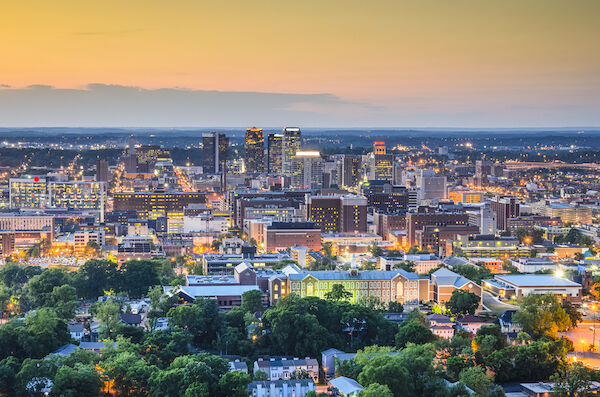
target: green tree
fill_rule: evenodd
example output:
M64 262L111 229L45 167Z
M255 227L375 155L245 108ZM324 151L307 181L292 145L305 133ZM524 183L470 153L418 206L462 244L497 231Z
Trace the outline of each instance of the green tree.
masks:
M63 270L57 269L49 269L31 279L28 284L29 292L29 296L32 302L35 307L50 306L52 305L52 293L55 287L59 287L70 283L70 277Z
M394 301L390 301L388 304L388 312L393 313L403 313L404 309L404 307L402 303Z
M400 327L395 337L397 348L404 348L408 343L423 344L433 342L436 338L429 328L423 324L417 321L404 321Z
M485 372L485 368L478 366L465 368L460 374L460 382L464 384L468 387L474 391L480 396L485 396L488 392L493 384L492 380Z
M404 261L394 265L394 269L401 269L407 272L414 272L416 267L416 264L412 261Z
M127 292L130 297L136 298L144 296L148 292L149 287L160 284L159 270L160 264L158 261L150 260L129 260L122 265L122 272L123 290Z
M34 312L30 312L25 320L25 324L27 328L27 334L22 335L19 339L29 357L42 357L46 355L69 342L70 338L66 322L56 314L55 310L48 308L40 308Z
M120 300L110 298L103 302L97 302L91 306L89 312L91 314L99 319L102 327L101 331L104 337L114 337L116 334L118 326L120 323L120 318L122 311L122 306Z
M264 371L258 370L253 373L253 380L256 381L264 381L269 380L269 375Z
M224 374L219 380L218 385L219 391L219 395L223 397L247 397L248 393L247 388L251 381L251 377L247 374L243 373L239 371L232 371Z
M70 285L63 285L54 287L50 297L51 305L55 310L60 317L67 320L72 318L75 313L75 311L77 304L77 296L76 289Z
M558 397L567 397L592 396L592 371L581 362L574 362L563 367L555 374L551 378L555 385L554 388L554 395Z
M454 315L459 315L474 314L479 306L480 302L480 297L473 293L462 289L456 289L452 294L450 299L446 304L447 309Z
M325 293L325 298L329 300L336 301L348 300L352 297L352 293L346 290L342 284L337 284L337 283L332 286L331 290Z
M16 376L20 368L20 363L15 356L10 356L0 361L0 395L6 395L11 396L15 394Z
M248 312L253 313L258 312L262 312L264 309L262 302L262 298L263 298L261 290L251 290L243 293L242 296L242 302L241 307L244 312Z
M193 305L178 306L169 310L168 315L171 324L179 327L192 336L195 346L208 346L217 338L217 332L222 328L222 318L219 314L218 306L214 300L198 298Z
M386 385L394 396L411 395L410 384L410 374L403 364L402 360L397 356L384 356L380 355L371 358L366 364L358 377L358 382L365 387L367 387L372 384Z
M335 372L336 376L344 376L352 379L357 380L359 375L363 368L363 365L360 364L353 359L345 360L340 360L335 356L334 362L335 368Z
M116 263L112 261L99 259L90 259L81 266L76 273L74 282L79 296L85 299L94 299L100 296L103 296L105 292L110 290L121 291L121 274Z
M67 366L63 366L58 370L54 379L51 394L52 396L61 397L67 397L88 396L92 397L99 396L102 385L98 372L95 369L85 365L77 364L74 368Z
M395 395L391 391L387 385L382 385L377 383L373 383L368 386L359 392L358 397L392 397Z
M530 294L522 299L520 307L522 308L516 312L513 319L522 326L523 331L530 333L536 339L546 336L554 339L558 337L558 332L566 330L572 326L571 319L561 304L558 297L553 294Z

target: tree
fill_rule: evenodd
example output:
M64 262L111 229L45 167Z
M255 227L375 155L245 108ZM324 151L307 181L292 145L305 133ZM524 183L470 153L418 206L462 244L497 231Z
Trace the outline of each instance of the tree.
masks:
M222 318L219 314L218 307L215 301L210 299L197 298L193 305L189 305L173 307L167 314L172 324L179 327L192 336L195 346L208 346L216 339L217 333L222 325Z
M15 391L16 375L20 368L20 364L16 357L10 356L0 361L0 395L14 395Z
M565 311L569 317L571 322L570 328L575 328L579 322L581 322L583 317L581 313L577 308L573 306L571 302L566 299L562 299L561 306Z
M149 381L157 367L149 366L134 353L130 351L125 351L119 353L108 355L103 355L103 360L102 367L106 369L106 374L113 382L113 387L118 396L137 397L148 396L150 389Z
M50 297L51 305L56 311L59 316L67 320L71 319L74 315L77 304L77 296L76 289L70 285L63 285L54 287Z
M344 376L352 379L357 380L359 375L363 368L363 365L359 364L356 360L352 359L346 360L339 360L336 356L334 359L335 372L336 376Z
M412 261L404 261L394 265L394 269L401 269L407 272L414 272L415 270L416 264Z
M395 396L408 395L413 395L410 391L410 374L403 364L401 359L397 356L383 356L379 355L372 358L367 362L358 378L358 382L365 387L367 387L372 384L386 385Z
M521 304L521 309L516 312L514 316L514 320L519 323L524 331L530 334L536 339L545 336L554 339L558 337L558 332L570 328L572 324L569 316L565 310L561 305L558 296L551 294L530 294L523 298Z
M264 371L258 370L253 373L253 380L256 381L265 381L269 380L269 375Z
M428 327L421 323L416 321L405 321L400 327L395 337L397 348L404 348L408 343L421 344L432 342L437 338L435 336Z
M358 397L392 397L394 396L388 386L375 383L373 383L368 386L359 392Z
M404 309L404 307L401 302L391 301L388 304L388 311L391 313L403 313Z
M25 321L27 329L27 334L19 337L20 342L27 353L29 357L42 357L57 349L57 348L66 344L70 339L70 335L65 321L57 315L53 309L44 307L29 313Z
M31 279L28 284L29 290L29 297L31 298L32 302L35 307L50 306L52 305L52 299L51 297L54 287L59 287L70 283L69 277L63 270L57 269L49 269Z
M129 260L122 265L122 272L123 290L127 292L129 296L134 298L141 297L147 293L149 287L160 284L159 271L160 262L152 260Z
M93 299L104 295L105 291L113 290L120 291L121 287L120 283L121 273L118 269L117 263L108 260L94 259L90 259L83 264L78 270L75 276L74 284L78 291L79 296L86 299Z
M262 302L262 298L263 298L261 290L251 290L243 293L242 296L242 302L241 307L244 312L248 312L253 313L258 312L262 312L264 309Z
M445 304L449 311L454 315L459 315L474 314L479 306L480 302L480 297L473 293L462 289L458 289L452 292L451 299Z
M554 395L558 397L592 396L592 371L581 362L575 362L562 368L550 378L554 383Z
M474 367L465 368L460 374L460 382L464 384L468 387L474 391L480 396L484 396L487 394L493 383L492 379L485 373L485 369L480 366L472 366Z
M220 393L219 395L223 397L247 397L248 393L247 388L251 381L251 377L247 374L243 373L239 371L231 371L226 373L219 379L218 386Z
M352 297L352 293L346 290L342 284L333 284L332 289L326 293L325 294L325 298L329 300L336 301L347 300L351 298Z
M372 242L369 246L368 248L368 252L371 253L372 256L377 257L382 256L383 254L383 250L376 242Z
M99 319L102 327L101 331L105 337L112 337L117 330L117 328L120 322L121 308L122 310L121 302L116 299L109 298L105 301L96 303L90 307L90 313Z
M51 393L52 396L63 397L90 396L90 397L99 396L102 385L98 372L89 366L78 364L73 368L65 365L59 368L53 381L53 385Z

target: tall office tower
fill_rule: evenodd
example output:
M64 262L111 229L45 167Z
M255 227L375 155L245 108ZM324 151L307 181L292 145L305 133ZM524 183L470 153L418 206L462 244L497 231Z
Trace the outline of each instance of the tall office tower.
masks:
M416 182L419 194L418 195L419 200L443 199L447 198L447 180L446 176L436 176L435 172L431 170L421 170L420 174L417 175Z
M322 232L347 233L363 233L367 231L367 200L364 196L348 195L333 195L329 196L307 196L307 213L310 219L321 227Z
M98 159L96 162L96 181L100 181L107 182L109 181L109 172L108 161L103 159Z
M135 149L135 153L137 168L137 172L141 172L146 173L152 172L157 162L167 161L171 161L171 156L170 149L162 147L159 145L141 145Z
M269 133L268 138L268 143L267 170L269 174L276 175L281 175L282 173L283 138L283 134Z
M291 186L295 188L303 188L318 189L322 187L323 183L323 161L319 152L317 151L297 151L292 160L292 167Z
M227 161L229 150L229 140L225 134L219 134L215 132L202 133L203 145L203 157L202 161L203 171L206 174L216 174L223 170L223 162Z
M217 168L222 172L226 172L226 163L229 158L230 142L228 137L224 134L218 134L218 145L217 143L218 151L218 162L221 166Z
M246 130L245 141L245 157L246 173L259 173L263 172L265 163L264 158L264 137L262 128L253 127Z
M386 153L386 146L384 141L374 141L373 146L373 153L377 155L385 155Z
M286 127L283 129L282 150L282 171L283 175L287 176L291 176L292 172L292 159L300 148L301 142L301 132L300 128L296 127Z
M520 204L515 196L497 196L491 200L491 207L496 215L496 226L498 230L507 230L507 220L510 218L517 218L520 214Z
M361 179L362 157L359 155L344 155L344 156L341 162L341 182L342 186L347 187L353 187L357 186Z
M394 156L391 154L378 154L372 153L370 159L370 180L382 180L392 182L393 180L393 174Z
M126 165L126 172L131 173L136 173L137 171L137 160L135 146L135 139L133 134L131 134L129 138L128 151L128 155Z

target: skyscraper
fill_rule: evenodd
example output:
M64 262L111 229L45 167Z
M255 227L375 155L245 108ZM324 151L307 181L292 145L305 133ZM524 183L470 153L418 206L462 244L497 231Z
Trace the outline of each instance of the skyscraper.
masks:
M135 146L135 139L133 134L131 134L129 138L128 149L128 154L125 171L129 173L136 173L137 171L137 160Z
M268 138L268 147L267 166L267 170L269 174L276 175L282 175L282 152L283 134L269 133Z
M98 159L96 162L96 181L101 181L108 182L109 180L109 172L108 161L103 159Z
M300 147L301 143L301 132L300 128L296 127L286 127L283 129L282 150L282 171L283 175L288 176L292 176L292 159L296 154Z
M384 141L374 141L373 145L374 149L374 151L373 149L374 154L381 154L385 155L386 153L386 146Z
M265 163L264 158L264 137L262 128L253 127L246 130L245 141L245 157L246 173L259 173L263 172Z
M360 180L361 175L362 159L360 155L344 155L343 159L341 162L341 182L342 186L348 187L352 187L357 186Z
M207 133L203 133L203 155L202 164L204 173L209 174L216 174L223 170L223 164L228 159L229 145L229 138L224 134L219 134L215 132L211 132Z
M323 186L323 161L319 152L317 151L297 151L292 160L292 167L291 186L297 188L303 188L318 189Z

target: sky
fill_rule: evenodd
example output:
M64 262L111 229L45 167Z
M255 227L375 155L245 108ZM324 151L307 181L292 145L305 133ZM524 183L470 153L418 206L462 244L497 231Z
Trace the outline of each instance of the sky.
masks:
M391 127L525 127L600 126L600 1L596 0L440 0L298 1L294 0L218 1L187 0L19 1L0 0L0 126L149 126L160 127L221 126Z

